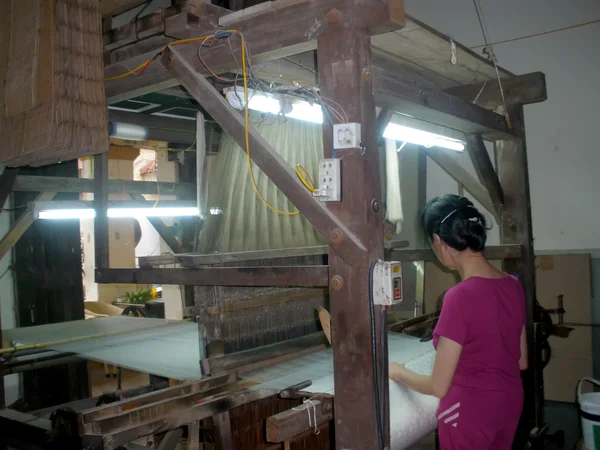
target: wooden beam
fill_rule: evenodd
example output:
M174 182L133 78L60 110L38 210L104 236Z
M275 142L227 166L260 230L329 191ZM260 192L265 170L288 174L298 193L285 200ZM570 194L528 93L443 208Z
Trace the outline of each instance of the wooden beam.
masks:
M32 214L27 210L12 226L8 232L0 242L0 260L8 253L25 233L33 223L35 220ZM35 201L49 201L57 194L53 192L48 192L38 195Z
M176 238L171 229L165 224L164 220L160 217L146 217L155 230L164 241L170 249L174 254L183 252L183 248L179 242ZM131 195L132 199L141 202L147 202L142 195Z
M314 198L301 182L292 168L268 143L252 125L247 130L252 159L292 203L330 243L343 258L349 261L356 260L366 249L364 243L322 202ZM160 60L199 103L234 140L241 148L245 148L246 131L244 119L203 76L195 72L192 66L174 49L169 47Z
M279 443L292 440L295 437L307 431L312 430L317 427L332 420L334 415L334 403L332 397L319 397L319 399L312 400L312 403L305 403L293 409L285 411L267 418L266 423L266 438L267 442ZM309 425L308 415L310 415L312 421Z
M281 1L270 2L269 9L260 14L246 18L242 14L238 20L227 22L227 29L233 29L242 31L247 44L252 52L252 61L256 64L282 58L316 49L316 39L334 29L369 28L371 33L376 34L400 28L403 24L397 10L390 12L388 2L374 0L364 1L357 4L343 0L291 0ZM125 99L124 93L131 93L135 96L142 92L153 92L168 85L173 86L173 76L160 65L155 62L148 67L143 76L137 77L129 77L106 82L106 94L111 104L116 99ZM167 39L152 47L149 42L134 44L138 47L110 53L110 66L105 66L105 77L111 77L123 73L125 67L131 69L154 57L161 46L166 45L171 41ZM227 44L218 42L211 46L202 49L202 57L206 64L217 74L236 69L240 45L238 38L231 38L235 57L231 53ZM195 17L175 15L167 20L181 22L179 29L193 29L193 35L201 36L215 31L219 27L201 26ZM197 56L197 44L181 45L181 54L191 65L196 72L206 74L206 69ZM192 35L175 31L168 35L184 38Z
M103 284L164 284L198 286L276 286L323 287L328 286L328 266L271 266L267 267L207 267L192 269L96 269L96 282Z
M490 213L493 215L497 222L499 222L499 217L486 189L453 158L448 151L437 147L431 147L424 150L433 161L457 182L462 184L467 191Z
M520 139L514 140L504 140L496 142L496 155L498 176L504 191L505 202L500 231L500 240L502 244L517 244L523 247L521 258L504 262L503 269L508 273L518 276L523 284L526 296L526 304L529 370L524 373L524 383L526 396L523 417L527 425L527 431L542 425L544 418L544 387L541 359L541 349L536 344L539 340L534 338L534 323L538 321L536 309L535 262L531 213L531 205L523 107L517 106L509 110L514 128Z
M107 214L108 208L108 151L94 156L94 177L93 181L94 191L94 207L95 211L94 226L95 262L96 269L105 269L109 267L109 223Z
M403 77L402 73L392 72L375 66L374 73L376 100L377 105L430 122L468 133L480 134L490 139L497 138L510 138L511 134L503 117L495 113L441 91L428 87L417 81Z
M477 174L479 181L486 188L499 218L502 214L502 210L504 205L504 193L497 174L482 138L478 135L470 135L467 140L467 149Z
M394 112L392 109L385 107L387 108L382 108L377 118L376 125L376 136L378 137L378 141L381 145L384 141L383 135L388 125L394 114Z
M337 450L377 448L379 440L383 447L390 447L389 420L387 338L387 317L380 306L369 307L370 268L373 263L384 258L382 210L378 143L370 37L363 27L319 37L317 50L319 82L322 95L336 101L348 114L350 122L361 123L363 149L337 150L337 157L342 159L342 201L328 204L330 210L345 223L367 246L367 251L357 260L352 262L342 258L337 248L330 246L329 259L331 278L330 296L331 308L332 343L334 358L334 380L337 392L353 394L337 396L336 407L335 445ZM333 126L325 121L323 125L323 144L325 158L333 156ZM379 397L373 387L379 384ZM375 350L371 344L375 339Z
M280 361L280 358L293 356L300 352L310 351L311 352L326 348L326 340L325 336L322 332L318 332L298 338L288 340L251 349L229 354L205 359L201 361L202 370L204 375L213 375L236 370L239 372L240 368L251 366L258 363L270 365L274 359Z
M389 251L386 260L405 262L417 261L430 262L437 261L437 258L431 249L399 249ZM522 254L521 246L517 244L504 244L506 245L492 246L486 246L484 253L485 257L490 260L495 260L516 259L521 258Z
M94 193L94 183L92 179L61 177L18 175L13 186L13 191L20 192L39 192L45 189L55 192L76 193ZM193 195L195 188L194 184L162 182L154 182L123 180L108 180L108 194L140 194L155 195L161 192L167 192L171 195Z
M217 414L212 417L213 429L213 441L217 450L234 450L230 416L229 411Z
M547 100L546 82L544 73L540 72L535 72L517 76L502 80L502 86L507 106L536 103ZM477 83L446 89L445 92L487 109L495 109L504 105L497 80L482 83Z

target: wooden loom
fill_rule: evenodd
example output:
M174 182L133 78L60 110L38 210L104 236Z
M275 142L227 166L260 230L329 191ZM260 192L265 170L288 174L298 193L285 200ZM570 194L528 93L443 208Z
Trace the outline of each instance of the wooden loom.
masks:
M505 270L521 275L527 291L529 344L533 346L535 292L523 104L546 100L545 83L541 73L519 77L500 69L512 128L495 111L502 105L492 64L457 43L458 64L450 63L450 39L405 14L401 0L278 0L235 14L202 2L189 1L143 19L133 28L105 33L105 76L113 76L152 57L175 36L180 39L203 35L221 26L242 31L256 63L263 63L317 49L318 79L306 82L320 85L321 92L351 112L350 121L361 123L365 148L377 148L378 135L393 112L402 112L473 135L468 147L483 186L472 180L463 183L472 194L484 198L500 219L502 246L488 249L489 254L505 260ZM254 161L326 239L327 264L275 265L266 263L242 268L240 262L273 258L273 254L221 256L188 254L146 259L139 270L108 268L108 232L106 216L109 189L106 154L95 157L93 190L95 199L96 279L99 283L147 283L234 287L330 287L336 388L355 394L336 398L335 448L377 448L371 348L363 338L371 334L367 306L369 265L377 259L412 261L434 260L431 250L384 249L378 187L379 162L377 152L344 151L343 177L354 181L345 184L342 202L325 206L310 196L276 152L251 128L250 141ZM212 417L212 434L218 449L239 448L282 448L259 439L268 416L289 424L291 448L330 448L330 431L316 437L310 435L305 413L289 412L300 400L282 400L271 392L246 393L241 386L233 387L236 371L279 362L322 347L315 334L229 355L216 355L203 364L210 378L180 387L154 392L92 411L76 410L78 435L89 449L112 449L152 433L170 439L186 426L194 447L201 421ZM143 75L105 83L109 103L181 83L222 128L244 148L244 123L203 76L204 69L195 57L195 46L168 47ZM541 371L536 370L536 350L532 348L530 370L526 378L529 399L524 425L526 431L543 428ZM22 436L47 438L53 431L47 420L5 412L2 419ZM206 49L205 60L218 74L234 69L232 56L216 46ZM380 373L387 377L387 346L385 340L386 319L377 320ZM455 178L464 181L465 175L432 148L428 155L439 162ZM493 166L481 139L490 140L496 144L497 172ZM332 127L323 125L325 157L331 157ZM323 408L319 413L322 421L328 423L333 409ZM206 316L205 305L197 305L190 312ZM389 412L384 407L383 421L389 424ZM310 256L299 252L288 258L306 258ZM482 107L471 102L480 93ZM377 119L374 106L384 108ZM389 431L386 427L384 439L389 447ZM176 262L176 268L158 267ZM384 386L380 393L382 399L387 398ZM296 73L280 70L293 78ZM350 364L359 370L346 371ZM244 348L233 344L228 350ZM242 439L240 430L250 434Z

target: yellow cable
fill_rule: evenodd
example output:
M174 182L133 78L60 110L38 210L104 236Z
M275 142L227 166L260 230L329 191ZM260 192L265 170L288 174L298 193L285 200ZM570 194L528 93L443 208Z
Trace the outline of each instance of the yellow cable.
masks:
M314 193L316 190L314 186L314 183L312 179L306 170L302 165L298 164L297 164L296 168L296 172L298 177L300 180L308 190Z
M241 33L237 32L240 36L241 40L241 45L244 88L244 99L245 105L244 109L245 115L245 143L247 158L248 169L254 189L257 195L268 208L282 215L293 216L299 214L299 211L293 212L287 212L279 210L268 203L261 194L257 186L252 169L250 153L249 136L249 110L248 106L249 102L248 95L247 69L246 64L245 42Z

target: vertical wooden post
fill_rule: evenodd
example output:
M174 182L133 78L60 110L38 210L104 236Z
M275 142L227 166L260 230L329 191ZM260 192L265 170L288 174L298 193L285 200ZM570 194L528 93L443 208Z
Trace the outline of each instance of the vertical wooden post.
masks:
M19 169L11 168L5 168L3 172L0 176L0 212L2 211L7 200L12 190L15 181L19 171ZM0 409L5 407L5 402L4 381L2 376L0 376ZM0 325L0 346L2 346L2 330ZM1 320L1 314L0 317Z
M229 411L219 413L212 417L213 429L214 429L213 438L215 445L215 450L234 450L233 443L230 416Z
M496 153L498 177L504 192L504 209L501 222L501 244L522 244L522 258L504 260L504 271L518 275L524 285L527 302L527 329L529 353L529 369L524 375L524 380L526 396L523 417L531 429L542 424L544 419L543 410L544 397L543 386L543 377L540 360L540 352L533 347L534 339L534 324L536 320L535 261L533 241L530 195L524 121L522 106L518 105L510 110L511 123L519 139L496 141Z
M342 159L342 202L327 205L365 244L368 250L354 264L348 265L330 246L329 253L332 332L336 397L335 440L337 449L378 449L377 413L374 383L371 323L369 303L370 289L370 264L383 258L383 236L378 144L373 86L370 39L364 29L332 33L318 39L318 55L319 81L322 95L336 101L347 113L349 122L361 123L362 149L337 150L337 157ZM378 351L378 368L384 447L389 447L389 408L387 352L387 318L382 307L375 307L375 334ZM331 158L333 153L333 127L325 117L323 128L325 158ZM343 20L335 10L328 14L329 25L335 28L335 21ZM334 230L331 240L343 241L345 237Z
M94 230L95 256L95 265L97 269L109 268L109 223L107 215L108 207L108 151L94 156L93 162L94 166L93 170L94 174L94 207L95 211Z

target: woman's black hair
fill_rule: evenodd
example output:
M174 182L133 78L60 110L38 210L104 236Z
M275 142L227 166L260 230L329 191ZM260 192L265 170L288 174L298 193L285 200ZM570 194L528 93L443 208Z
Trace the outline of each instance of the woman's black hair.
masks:
M468 249L477 252L483 252L486 241L486 219L475 207L471 201L464 197L450 194L446 194L434 198L425 204L421 212L421 225L427 237L432 241L434 234L438 234L443 241L455 250L462 251Z

